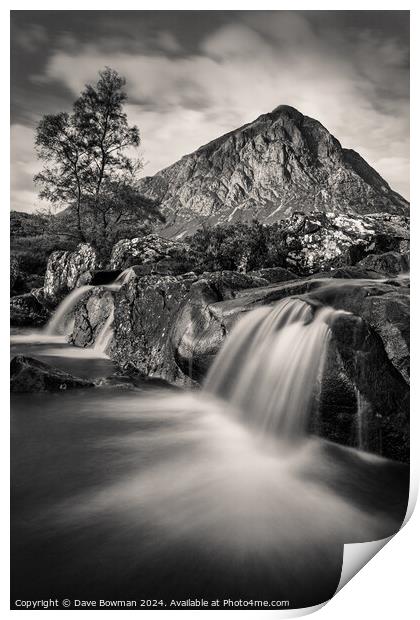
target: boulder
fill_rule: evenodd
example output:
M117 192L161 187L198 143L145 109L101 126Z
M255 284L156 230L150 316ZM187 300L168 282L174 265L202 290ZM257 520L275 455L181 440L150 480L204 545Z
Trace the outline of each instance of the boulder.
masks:
M76 287L89 283L96 266L97 259L95 250L88 243L80 243L73 252L69 251L54 251L50 256L47 265L44 282L44 290L46 299L52 303L57 303Z
M318 434L334 441L374 452L396 460L409 461L409 387L401 375L390 362L381 339L375 331L361 318L348 313L344 313L337 316L331 326L332 337L330 343L323 379L319 408L312 422L312 429Z
M163 261L170 261L174 262L181 251L185 249L185 245L183 243L167 239L154 234L151 234L141 238L125 239L120 241L113 247L110 262L110 266L112 270L125 269L134 265L147 265L159 263Z
M401 460L408 460L409 328L409 315L408 310L409 290L400 280L388 281L339 281L332 279L330 284L323 279L307 279L299 281L238 291L233 297L219 300L213 294L213 301L206 288L192 287L172 330L172 350L178 366L195 381L201 382L233 325L243 313L262 305L272 305L278 300L294 294L316 307L329 305L349 313L340 316L332 326L332 339L325 376L320 409L317 420L312 420L316 431L323 436L348 445L360 445L368 450Z
M396 275L402 273L407 273L409 270L409 262L408 255L397 253L399 252L388 252L381 254L372 254L367 256L357 264L363 269L369 270L388 275Z
M69 341L74 345L80 347L87 347L92 346L101 330L114 308L113 292L107 289L98 286L93 288L84 296L76 307L74 313L74 327Z
M43 289L35 289L29 293L12 297L10 300L10 322L12 326L20 327L31 326L38 327L44 325L49 319L51 314L51 310L43 295Z
M408 384L410 371L410 356L409 352L410 340L409 317L409 289L406 281L396 278L383 281L365 281L331 282L331 284L313 288L307 297L340 310L345 310L363 318L370 327L378 334L382 341L389 360Z
M374 262L359 263L370 254L397 253L405 254L408 252L409 236L409 225L408 218L402 215L378 214L361 215L353 214L340 214L317 212L304 213L296 212L285 223L285 245L286 261L294 271L306 275L325 270L351 266L358 263L362 269L375 271Z
M177 278L173 276L155 276L131 279L116 295L114 325L115 335L111 356L122 369L131 364L143 375L163 378L171 382L183 384L189 380L177 365L174 359L170 341L170 334L186 295L190 288L194 278Z
M400 277L386 279L376 274L376 278L355 279L350 277L356 273L370 274L356 267L346 271L338 270L310 277L274 283L256 275L225 272L168 276L150 275L141 277L134 275L118 290L112 292L96 287L77 309L73 342L82 346L92 343L114 304L114 341L108 353L120 368L130 368L144 376L161 378L178 385L195 385L201 382L235 322L245 313L262 305L273 305L283 298L293 296L304 300L316 309L327 305L344 312L331 327L332 333L318 417L312 420L313 430L324 436L348 445L357 445L396 459L408 459L409 303L408 280Z
M193 307L195 299L198 305L197 318L208 302L232 299L243 290L267 284L267 280L258 277L232 272L203 273L200 277L193 273L185 274L181 276L162 276L154 275L132 278L118 291L114 293L115 306L114 327L114 343L109 353L122 369L131 364L143 375L157 377L176 383L183 384L190 381L188 369L183 373L175 358L177 351L173 344L174 340L180 340L180 336L173 336L173 332L176 327L178 335L188 319L187 312ZM92 311L86 311L81 307L76 310L75 327L72 338L77 345L83 339L80 334L82 323L92 316ZM183 312L181 321L179 314Z
M11 360L10 373L11 392L33 392L60 391L73 388L84 388L94 386L90 381L73 376L59 369L53 367L35 358L20 355L15 357Z

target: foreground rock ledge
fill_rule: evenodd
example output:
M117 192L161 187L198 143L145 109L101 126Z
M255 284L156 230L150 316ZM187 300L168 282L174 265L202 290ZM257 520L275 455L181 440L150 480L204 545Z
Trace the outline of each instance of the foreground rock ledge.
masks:
M11 392L33 392L62 391L68 389L92 387L94 384L87 380L76 377L37 359L30 357L19 355L12 359L10 367L10 374Z

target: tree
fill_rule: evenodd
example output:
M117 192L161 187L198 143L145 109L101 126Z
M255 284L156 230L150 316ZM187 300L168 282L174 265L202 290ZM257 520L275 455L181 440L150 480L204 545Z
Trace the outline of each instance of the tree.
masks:
M111 68L100 72L96 85L86 85L81 94L74 104L72 113L63 112L44 116L37 126L35 144L38 157L45 162L45 168L34 179L39 188L39 196L60 208L67 208L67 234L92 243L102 249L106 244L112 230L130 222L143 224L162 217L155 202L141 195L135 178L141 166L140 160L130 158L126 153L127 149L139 147L140 141L139 129L135 126L129 126L123 107L128 97L124 89L126 80Z
M191 251L202 257L202 269L213 271L222 269L246 272L264 266L267 254L266 235L266 227L254 219L250 224L240 222L223 226L205 227L197 230L188 240Z

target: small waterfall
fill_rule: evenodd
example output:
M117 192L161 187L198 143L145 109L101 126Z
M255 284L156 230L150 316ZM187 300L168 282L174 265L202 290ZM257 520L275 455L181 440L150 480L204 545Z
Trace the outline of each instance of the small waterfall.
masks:
M79 301L93 286L85 285L75 289L68 295L65 298L59 305L44 329L44 333L47 335L64 335L68 333L72 330L73 315L73 311Z
M119 274L115 281L115 284L119 284L120 287L127 282L131 277L135 276L135 274L134 270L130 267L129 267Z
M329 324L336 312L333 308L323 307L314 311L310 305L298 299L287 298L273 308L263 307L249 313L235 326L214 362L205 383L205 390L225 399L233 405L241 417L267 434L281 434L287 437L300 436L305 433L309 416L317 400L330 333Z
M105 288L113 291L117 291L135 275L134 270L130 267L120 273L117 277L114 282L105 286Z
M107 347L109 345L114 333L113 325L114 315L114 309L113 307L109 315L97 336L93 345L92 350L100 356L105 355Z
M72 290L59 305L50 320L45 327L43 331L47 336L58 335L67 335L72 331L73 319L73 311L82 296L94 287L90 285L85 285ZM101 288L116 292L135 274L132 268L127 268L117 277L113 283L105 285L101 285ZM102 337L102 332L100 332L99 337ZM110 324L113 320L113 316L110 320Z

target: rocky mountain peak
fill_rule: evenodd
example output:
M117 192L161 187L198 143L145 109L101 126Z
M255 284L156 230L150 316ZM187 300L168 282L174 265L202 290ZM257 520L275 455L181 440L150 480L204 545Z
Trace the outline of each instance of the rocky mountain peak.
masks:
M307 213L314 211L350 214L385 213L408 215L409 205L404 198L392 190L388 184L357 152L343 148L340 143L320 122L304 115L291 106L279 105L272 112L259 116L256 120L217 138L153 176L142 179L141 188L145 194L160 201L167 221L162 232L167 237L184 237L205 222L210 225L257 219L268 224L280 221L297 211Z

